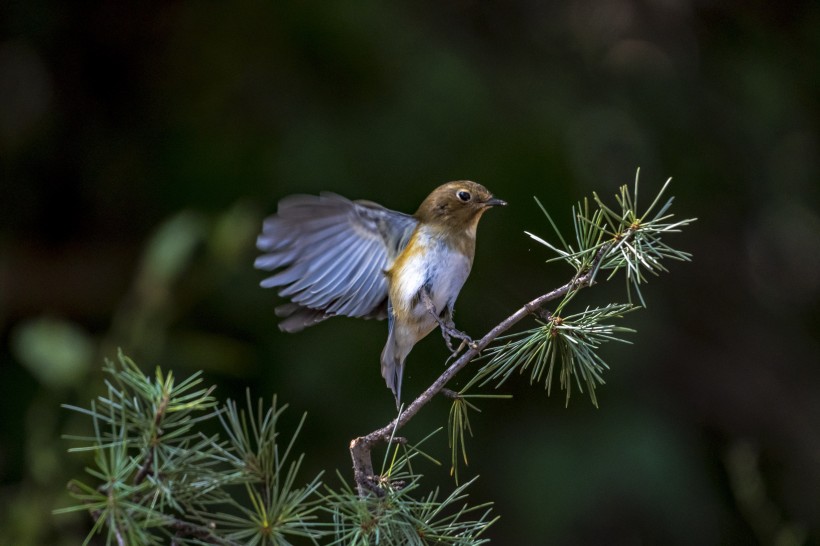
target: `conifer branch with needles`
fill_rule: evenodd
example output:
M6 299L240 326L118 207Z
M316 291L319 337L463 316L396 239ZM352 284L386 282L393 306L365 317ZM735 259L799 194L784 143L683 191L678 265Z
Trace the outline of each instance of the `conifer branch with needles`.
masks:
M558 255L549 261L561 260L571 266L576 272L567 283L526 303L466 349L433 383L386 425L351 441L350 448L355 479L360 495L380 494L381 477L374 474L371 456L372 449L382 443L390 443L399 431L461 371L499 339L505 342L487 350L488 360L458 395L476 384L484 385L495 380L498 387L515 373L530 369L531 382L543 382L546 390L550 393L557 366L560 386L565 391L568 404L573 382L582 393L585 385L593 404L597 405L595 386L603 383L602 373L608 367L596 350L606 341L624 341L619 334L633 332L629 328L603 323L620 318L637 308L632 302L633 291L644 308L645 302L640 287L647 282L647 273L654 275L667 271L663 260L689 261L692 256L668 245L661 237L679 231L696 219L688 219L672 222L672 197L660 204L672 179L668 179L651 203L642 213L638 211L638 171L632 192L627 186L622 186L616 198L620 210L612 209L593 193L593 206L587 198L573 209L574 244L568 243L547 211L535 198L560 242L558 247L535 235L526 234ZM596 283L598 274L602 270L610 271L606 281L625 270L629 303L608 305L568 315L562 314L577 292ZM453 466L451 471L457 476L458 449L466 461L464 431L470 432L466 406L461 398L450 395L454 405L450 421L450 432ZM540 319L536 328L504 337L500 337L524 318L532 315ZM560 299L554 311L544 309L545 304Z
M93 426L92 436L65 436L70 440L84 444L69 451L94 453L94 464L86 469L94 485L78 479L69 483L69 492L79 503L56 511L62 513L83 510L90 513L94 523L84 544L88 544L96 533L105 533L107 545L197 544L240 545L251 544L286 544L290 537L302 537L316 544L323 531L315 521L319 508L315 495L321 484L319 475L300 488L295 485L302 457L292 460L292 446L301 424L284 450L280 451L277 424L286 406L279 407L275 398L267 409L260 400L255 408L248 396L247 409L240 409L234 401L220 407L212 395L213 387L203 389L199 372L178 384L173 375L157 369L154 379L144 375L130 358L120 352L117 363L108 361L104 370L110 375L107 396L101 396L87 408L65 406L91 418ZM213 419L221 422L225 439L197 431L198 426Z
M65 437L83 444L69 451L95 455L86 478L72 480L67 488L77 504L57 510L56 514L85 511L94 523L83 544L89 544L96 535L103 535L105 543L119 546L154 545L276 546L294 544L369 545L373 542L422 546L430 543L475 546L488 542L482 535L498 518L491 515L491 502L473 506L466 502L470 481L443 495L437 490L417 497L423 476L412 471L410 460L420 455L429 458L419 447L397 449L383 461L381 496L362 497L343 482L338 489L321 483L321 473L306 483L300 483L301 456L294 456L295 441L304 421L304 415L289 440L282 443L279 421L287 406L279 406L275 397L270 405L248 399L244 408L230 400L220 406L211 395L213 388L200 388L200 373L180 382L158 369L153 378L143 375L134 362L120 352L118 362L108 362L105 369L110 376L107 394L92 402L89 408L66 407L91 418L93 435ZM221 434L206 436L195 429L209 420L221 426Z

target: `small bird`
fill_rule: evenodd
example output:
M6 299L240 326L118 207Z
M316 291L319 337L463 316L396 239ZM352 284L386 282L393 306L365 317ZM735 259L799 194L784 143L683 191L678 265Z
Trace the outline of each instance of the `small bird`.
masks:
M388 319L388 339L381 355L381 372L399 407L405 361L413 346L439 325L452 353L451 336L470 344L468 335L455 329L453 318L455 301L471 269L474 257L477 225L482 214L491 207L507 205L479 183L464 180L446 183L435 189L412 215L391 210L373 202L362 200L352 201L332 193L288 196L279 202L277 213L267 218L257 241L257 248L264 253L255 260L255 268L275 272L260 283L263 288L278 288L278 294L291 301L274 309L281 318L279 329L286 332L296 332L333 316Z

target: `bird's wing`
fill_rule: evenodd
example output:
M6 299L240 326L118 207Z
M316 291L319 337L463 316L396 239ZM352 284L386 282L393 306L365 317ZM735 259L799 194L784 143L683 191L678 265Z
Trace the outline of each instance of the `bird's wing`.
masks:
M382 319L386 317L387 281L384 272L406 245L417 223L416 218L367 201L351 201L333 193L323 193L319 196L297 195L280 200L277 213L266 219L256 245L264 253L255 260L255 268L276 272L261 282L262 287L279 289L277 293L293 302L277 307L277 315L285 317L279 326L283 331L298 331L330 316L338 315Z

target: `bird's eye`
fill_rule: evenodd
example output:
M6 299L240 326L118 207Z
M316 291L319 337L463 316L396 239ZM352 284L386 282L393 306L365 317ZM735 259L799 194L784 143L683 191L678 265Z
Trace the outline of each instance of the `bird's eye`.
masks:
M467 191L463 190L459 190L456 194L458 198L459 199L463 202L469 202L471 198L471 194Z

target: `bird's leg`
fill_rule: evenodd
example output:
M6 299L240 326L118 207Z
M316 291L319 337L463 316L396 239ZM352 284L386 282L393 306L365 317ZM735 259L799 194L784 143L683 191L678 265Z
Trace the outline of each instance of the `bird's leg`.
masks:
M448 306L440 316L436 309L431 298L426 290L422 290L422 300L427 310L436 320L441 330L443 337L448 348L453 355L458 354L466 346L473 346L474 342L467 334L455 328L452 318L453 312L452 306ZM458 348L454 349L452 344L451 337L460 339L461 343Z
M453 319L453 310L452 306L448 306L443 314L442 312L443 319L441 327L443 332L450 336L457 338L461 340L461 344L455 352L456 353L460 352L465 346L472 346L474 343L470 336L464 332L456 329Z
M465 347L469 347L473 349L477 348L477 343L473 341L469 335L455 328L455 325L453 319L453 306L449 305L446 309L444 314L444 323L442 326L442 331L451 336L462 340L458 348L454 351L454 355L460 353Z

